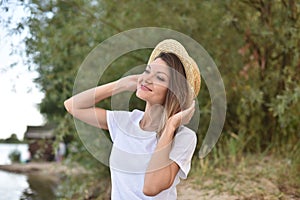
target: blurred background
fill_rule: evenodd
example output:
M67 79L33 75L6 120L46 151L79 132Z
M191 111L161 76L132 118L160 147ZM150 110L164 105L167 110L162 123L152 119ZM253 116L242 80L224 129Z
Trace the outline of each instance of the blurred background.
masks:
M227 106L226 119L222 134L217 144L209 155L203 159L198 158L198 153L209 124L211 113L211 102L207 87L204 80L198 97L201 116L199 130L197 131L198 141L189 178L179 186L179 199L300 199L300 23L300 2L295 0L232 0L220 1L196 0L150 1L128 0L121 1L107 0L51 0L47 1L1 0L0 76L1 108L0 146L1 156L0 164L7 165L14 163L54 163L65 167L55 184L39 177L0 171L0 193L11 199L46 199L40 196L47 193L50 199L109 199L110 185L109 169L96 160L88 153L77 135L73 120L63 107L63 101L72 95L74 81L79 67L88 53L100 43L111 36L126 30L141 27L155 27L168 28L186 34L202 45L214 60L222 76L226 90ZM99 82L101 84L117 79L132 67L146 63L152 49L133 51L115 60ZM7 189L7 180L13 176L18 176L19 186ZM130 104L142 108L144 103L133 97ZM110 109L110 98L99 105ZM71 169L84 169L85 173L69 173ZM46 189L40 186L46 184Z

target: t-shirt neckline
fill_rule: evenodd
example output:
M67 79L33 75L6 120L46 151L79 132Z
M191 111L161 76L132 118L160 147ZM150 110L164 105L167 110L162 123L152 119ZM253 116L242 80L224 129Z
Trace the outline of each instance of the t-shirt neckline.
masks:
M140 121L142 120L144 113L143 111L136 109L134 110L133 111L132 119L130 120L133 120L135 126L137 126L137 127L141 133L142 134L146 136L149 136L155 134L155 135L158 134L154 131L149 131L143 130L140 126Z

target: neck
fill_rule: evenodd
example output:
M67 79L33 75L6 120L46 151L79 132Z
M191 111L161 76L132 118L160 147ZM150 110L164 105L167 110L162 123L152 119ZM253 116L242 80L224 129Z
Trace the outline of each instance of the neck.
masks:
M148 103L147 102L143 118L141 119L140 124L141 129L148 131L157 131L158 127L162 117L162 115L164 108L162 105L158 104L152 105Z

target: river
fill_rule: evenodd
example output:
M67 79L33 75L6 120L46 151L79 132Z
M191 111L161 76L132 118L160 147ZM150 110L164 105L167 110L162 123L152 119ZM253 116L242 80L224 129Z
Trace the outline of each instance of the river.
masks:
M39 175L27 175L11 173L0 170L0 200L51 200L55 199L55 189L56 185L47 177ZM9 157L9 155L12 151L17 150L21 153L21 162L25 162L28 158L28 144L0 144L0 164L11 164Z

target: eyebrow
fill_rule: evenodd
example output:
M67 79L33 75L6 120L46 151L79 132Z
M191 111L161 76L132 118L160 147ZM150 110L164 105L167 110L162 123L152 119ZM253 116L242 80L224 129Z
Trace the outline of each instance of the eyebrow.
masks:
M159 71L156 73L162 73L166 75L168 77L169 77L167 73ZM149 67L151 70L151 66L149 65L146 66Z

